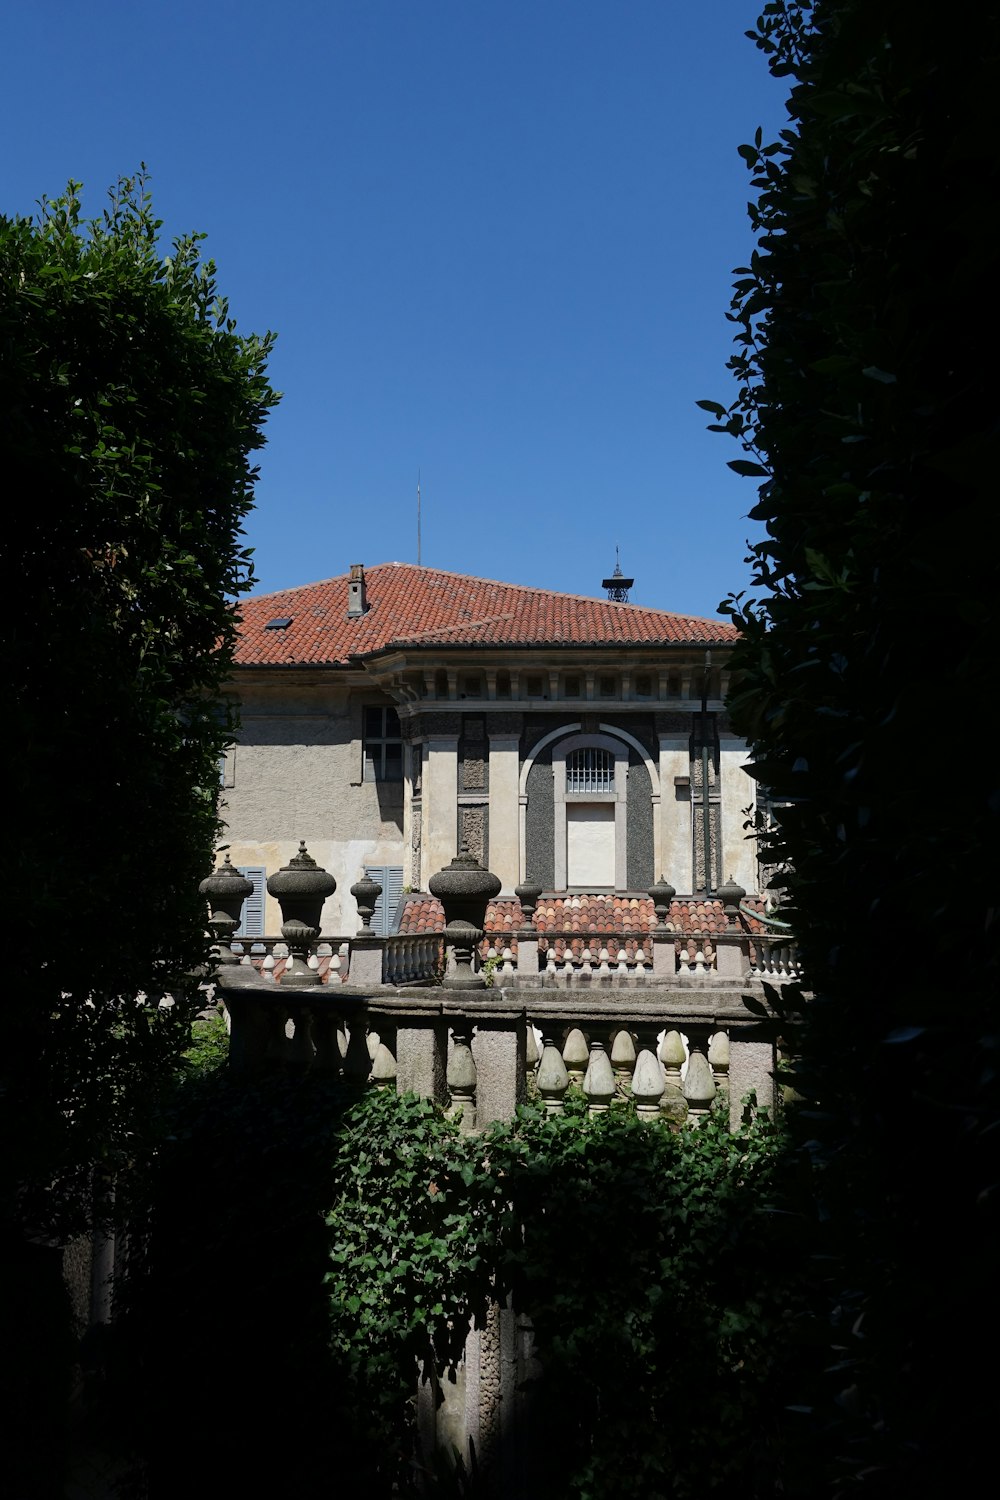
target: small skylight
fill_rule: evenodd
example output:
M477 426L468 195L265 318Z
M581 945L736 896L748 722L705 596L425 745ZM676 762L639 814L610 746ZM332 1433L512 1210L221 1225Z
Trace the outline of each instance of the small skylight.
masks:
M268 621L264 628L267 630L285 630L292 622L292 617L276 617Z

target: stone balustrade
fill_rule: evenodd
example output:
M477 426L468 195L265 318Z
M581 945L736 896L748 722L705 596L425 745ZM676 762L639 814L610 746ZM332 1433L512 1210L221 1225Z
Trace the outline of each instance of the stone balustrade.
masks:
M231 1062L244 1071L276 1064L335 1072L356 1086L392 1087L432 1097L460 1115L463 1130L481 1130L495 1120L511 1119L518 1105L534 1096L553 1114L562 1113L568 1088L580 1088L593 1115L605 1111L615 1096L633 1097L640 1118L675 1125L704 1115L720 1094L728 1097L735 1122L744 1096L752 1089L761 1103L774 1105L773 1046L743 1001L745 987L736 982L670 987L648 982L641 988L583 991L518 985L463 992L444 988L341 985L286 989L241 966L220 970L216 984L231 1017Z

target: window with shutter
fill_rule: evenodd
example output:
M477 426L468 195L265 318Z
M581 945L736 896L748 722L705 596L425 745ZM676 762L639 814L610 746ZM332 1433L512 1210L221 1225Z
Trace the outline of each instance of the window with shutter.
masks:
M380 867L368 866L365 870L366 875L379 883L383 890L377 899L371 925L373 932L380 936L387 936L393 933L397 911L403 892L403 867Z
M266 893L266 867L248 867L238 866L239 872L254 883L253 893L244 900L241 912L240 926L234 936L238 938L247 937L255 938L264 936L265 897Z

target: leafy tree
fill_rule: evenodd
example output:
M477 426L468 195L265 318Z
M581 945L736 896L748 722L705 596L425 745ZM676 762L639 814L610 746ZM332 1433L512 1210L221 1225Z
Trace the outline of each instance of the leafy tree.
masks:
M84 220L77 183L31 218L0 218L0 424L6 497L2 544L8 595L2 650L6 700L6 811L14 829L6 875L18 978L6 1025L0 1225L6 1235L65 1238L83 1223L87 1176L95 1164L114 1165L150 1095L189 1037L187 1008L157 1008L165 991L181 1000L184 974L203 957L203 924L197 887L210 862L217 825L218 762L231 728L223 694L235 637L234 599L249 586L250 566L240 527L251 506L263 421L276 399L264 372L273 337L239 336L195 235L180 239L164 259L145 175L119 181L101 218Z
M991 1434L988 1391L965 1377L974 1344L990 1348L996 1335L995 1262L998 1164L997 873L998 774L988 735L1000 547L991 412L982 381L998 255L982 214L999 187L990 109L1000 38L996 6L978 12L974 33L902 0L772 0L751 33L776 75L791 77L790 129L740 149L752 172L757 250L735 284L737 400L729 407L702 402L749 453L731 467L763 480L754 511L768 533L752 550L758 602L736 597L729 609L744 633L731 707L737 727L753 741L758 774L783 809L774 857L793 862L791 893L812 990L794 1032L797 1142L812 1164L810 1196L789 1188L810 1238L819 1338L812 1388L796 1393L807 1454L802 1491L862 1482L866 1494L947 1483L972 1470Z

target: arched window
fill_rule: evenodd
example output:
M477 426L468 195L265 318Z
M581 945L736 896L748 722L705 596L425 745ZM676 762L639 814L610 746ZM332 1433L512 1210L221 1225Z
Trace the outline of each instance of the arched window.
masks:
M566 778L565 789L567 793L612 793L615 789L615 754L609 749L594 747L584 747L571 751L566 758Z

